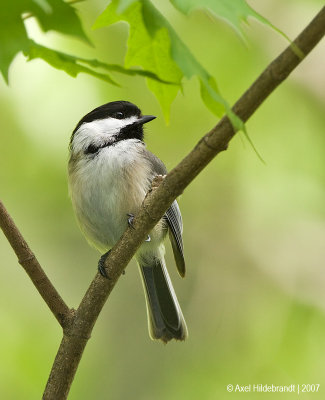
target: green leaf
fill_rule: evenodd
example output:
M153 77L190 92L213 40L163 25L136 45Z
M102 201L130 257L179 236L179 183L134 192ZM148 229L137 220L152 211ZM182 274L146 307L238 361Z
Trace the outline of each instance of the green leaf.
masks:
M245 0L170 0L174 7L183 13L187 14L196 9L202 9L206 10L214 17L223 19L231 25L236 30L239 35L243 36L242 23L245 22L246 24L249 17L253 17L263 23L274 29L286 37L286 35L273 25L265 18L248 5Z
M200 78L200 89L201 97L207 107L213 113L218 116L222 114L228 104L224 100L219 94L219 93L215 79L212 77L208 77L208 79Z
M38 58L43 60L56 69L62 70L69 74L70 76L75 77L80 73L86 73L109 83L119 86L116 82L110 75L101 73L92 69L95 68L100 68L112 72L117 72L126 75L137 75L149 78L153 81L156 80L167 85L173 85L173 82L164 81L150 71L134 69L128 69L116 64L107 64L95 59L87 59L70 55L59 51L54 50L38 44L31 40L30 39L28 48L24 53L28 60L29 61ZM84 64L92 67L91 69L82 64Z
M76 57L57 51L48 48L38 44L31 40L30 41L29 51L23 53L28 57L28 61L38 58L43 60L53 67L57 69L62 70L69 74L70 76L75 77L81 72L89 74L95 77L103 80L107 82L119 86L108 74L103 74L93 70L78 63L81 60Z
M222 97L213 78L197 60L166 19L153 5L149 0L113 0L95 22L94 28L97 28L110 25L119 21L126 21L130 27L127 52L125 60L125 66L138 65L155 73L162 78L166 80L180 82L183 77L189 78L196 76L200 79L202 99L210 110L220 117L225 110L225 101ZM156 82L149 82L149 87L156 95L168 120L170 105L181 87L166 87ZM214 96L209 95L210 90L214 92Z
M26 31L21 16L21 9L19 3L11 2L13 3L2 7L0 14L0 70L6 82L8 83L8 71L11 63L19 51L27 51L29 44Z
M125 66L129 68L131 66L140 66L146 70L150 71L158 76L163 80L177 83L174 85L166 85L150 79L148 82L149 87L155 94L163 110L166 119L168 121L170 105L176 96L179 90L182 73L170 54L170 41L169 32L163 24L154 29L149 25L149 30L144 19L143 4L139 1L132 1L130 5L126 5L127 8L123 7L125 11L119 14L118 7L120 4L118 0L113 0L96 21L94 27L97 28L109 25L122 20L126 21L130 24L130 29L128 43L128 49L125 60Z
M120 0L118 5L117 10L118 14L120 14L124 12L131 4L137 1L138 0Z
M64 71L74 77L81 72L89 74L112 84L117 84L108 73L101 73L93 69L99 68L109 71L113 71L129 75L137 75L146 77L167 84L176 83L159 78L156 74L150 71L135 69L128 69L115 64L108 64L95 60L89 60L76 57L38 45L33 41L29 39L25 28L23 18L34 16L38 19L44 31L55 30L58 32L78 37L84 40L88 41L75 10L68 4L61 0L15 0L2 9L0 16L0 70L8 84L8 73L9 67L16 55L21 51L31 60L37 58L42 59L53 67Z
M8 81L8 73L9 67L16 55L21 51L28 54L30 42L24 24L23 15L29 17L33 16L37 18L41 26L44 31L52 30L81 38L89 43L89 40L83 30L79 19L73 7L62 0L14 0L2 6L0 14L0 70L7 83Z
M45 3L43 7L39 6L39 2L31 2L34 6L29 7L31 14L37 18L44 32L52 30L68 35L77 37L89 43L90 42L83 29L79 18L76 13L75 9L68 3L62 0L43 0Z
M251 146L253 150L261 162L265 164L265 162L252 141L249 135L244 122L235 114L227 102L223 102L223 99L218 95L217 95L215 90L211 90L211 88L216 82L212 81L209 86L203 86L201 81L201 93L202 97L207 96L207 105L213 98L217 103L219 102L223 104L225 108L226 113L233 127L235 132L242 131L247 140ZM215 103L211 103L212 107Z
M126 75L134 76L136 75L152 79L165 84L170 85L176 85L179 83L165 80L162 79L153 72L141 69L133 68L126 68L118 64L105 63L95 59L86 59L77 57L76 59L80 62L91 66L96 68L100 68L111 71L120 73Z

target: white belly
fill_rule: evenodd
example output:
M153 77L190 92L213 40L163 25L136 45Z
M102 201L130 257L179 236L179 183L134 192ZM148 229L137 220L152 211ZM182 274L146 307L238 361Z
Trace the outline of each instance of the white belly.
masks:
M113 146L101 149L98 154L83 158L77 162L76 168L69 168L69 184L70 194L77 218L82 231L90 242L101 251L106 251L112 247L122 235L127 226L128 213L136 214L150 186L152 175L148 162L141 155L144 144L136 140L130 147L130 140L119 142Z

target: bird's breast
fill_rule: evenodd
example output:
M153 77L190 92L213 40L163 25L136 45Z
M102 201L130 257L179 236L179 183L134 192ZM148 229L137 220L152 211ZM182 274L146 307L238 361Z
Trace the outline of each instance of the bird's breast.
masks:
M79 224L87 239L101 251L105 251L114 245L127 227L127 213L136 214L149 188L153 176L148 163L143 155L145 149L143 143L135 140L126 140L102 149L97 154L85 156L73 161L74 165L69 165L69 184L71 198Z

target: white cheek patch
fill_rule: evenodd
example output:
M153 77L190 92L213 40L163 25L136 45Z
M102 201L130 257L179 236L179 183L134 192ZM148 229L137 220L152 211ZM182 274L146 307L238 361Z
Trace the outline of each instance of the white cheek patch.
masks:
M91 145L100 146L108 141L114 142L116 136L119 134L120 130L128 125L132 124L138 119L135 115L121 120L112 118L101 119L83 123L75 133L73 138L72 145L72 151L78 153L76 152L84 151Z

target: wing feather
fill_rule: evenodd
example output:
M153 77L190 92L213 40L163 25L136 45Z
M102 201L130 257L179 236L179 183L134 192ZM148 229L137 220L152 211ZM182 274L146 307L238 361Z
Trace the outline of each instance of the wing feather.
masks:
M175 200L170 207L166 212L164 216L167 222L169 229L169 236L172 246L174 257L179 274L183 277L185 276L185 265L182 236L183 228L181 213L177 201ZM162 161L149 151L145 150L144 155L150 163L154 174L165 175L167 172L166 168Z
M183 229L182 219L180 210L177 201L175 200L165 214L169 228L169 235L172 246L173 251L176 264L179 273L183 278L185 275L185 261L184 256L182 235Z

